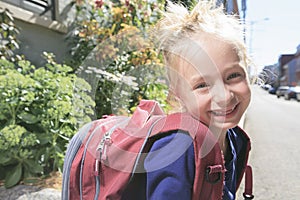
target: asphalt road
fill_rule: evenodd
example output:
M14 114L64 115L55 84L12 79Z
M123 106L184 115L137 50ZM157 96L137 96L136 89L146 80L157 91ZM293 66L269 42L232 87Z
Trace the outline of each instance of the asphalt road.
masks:
M295 100L284 100L283 96L279 100L275 95L271 95L266 91L257 86L253 86L252 100L245 118L244 128L249 135L252 141L252 148L249 161L253 169L254 180L253 187L255 198L257 200L296 200L300 199L300 103ZM241 199L242 187L237 199Z

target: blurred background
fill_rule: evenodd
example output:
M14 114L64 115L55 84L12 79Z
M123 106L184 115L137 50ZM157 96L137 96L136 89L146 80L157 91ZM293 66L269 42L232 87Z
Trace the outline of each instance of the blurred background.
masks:
M160 17L159 10L165 9L166 1L161 0L0 0L0 168L0 194L3 188L12 188L17 185L36 185L60 189L61 175L65 151L70 139L83 124L107 114L117 114L130 115L135 108L140 99L156 99L167 112L170 108L167 101L167 81L164 77L162 58L148 39L150 29ZM265 0L217 0L217 5L223 5L226 13L238 15L244 26L244 40L253 59L249 74L257 82L253 86L252 101L242 124L253 140L253 147L250 160L253 167L254 177L254 192L258 199L300 199L300 178L297 172L300 160L299 144L300 138L299 115L300 107L300 28L298 24L300 3L296 0L277 1ZM190 7L198 0L172 0Z

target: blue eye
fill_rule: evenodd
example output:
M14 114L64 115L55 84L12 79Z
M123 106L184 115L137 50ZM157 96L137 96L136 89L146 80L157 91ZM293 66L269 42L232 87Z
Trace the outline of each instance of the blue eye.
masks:
M242 74L237 72L230 74L227 78L227 80L238 78L242 76Z
M201 89L209 87L210 86L206 83L204 82L199 84L194 88L197 89Z

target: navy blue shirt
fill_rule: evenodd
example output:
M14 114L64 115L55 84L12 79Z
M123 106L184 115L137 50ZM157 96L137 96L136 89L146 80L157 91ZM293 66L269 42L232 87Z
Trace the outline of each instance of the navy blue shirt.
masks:
M185 199L192 199L193 182L195 174L195 165L193 141L191 137L185 133L180 132L176 133L173 133L154 142L147 157L146 157L144 165L147 172L146 193L147 199L151 200L164 199L180 200ZM223 196L223 200L230 200L235 199L236 187L236 162L238 149L241 149L242 141L234 131L231 129L227 131L227 136L229 143L229 148L225 157L225 167L226 169Z

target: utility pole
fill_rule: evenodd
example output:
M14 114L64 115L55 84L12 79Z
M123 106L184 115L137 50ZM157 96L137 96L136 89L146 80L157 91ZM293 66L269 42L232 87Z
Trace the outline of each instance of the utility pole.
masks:
M244 41L246 45L246 17L247 3L246 5L247 1L248 0L240 0L242 1L241 3L242 7L241 5L242 9L243 15L243 23L244 31L243 29L244 35Z

